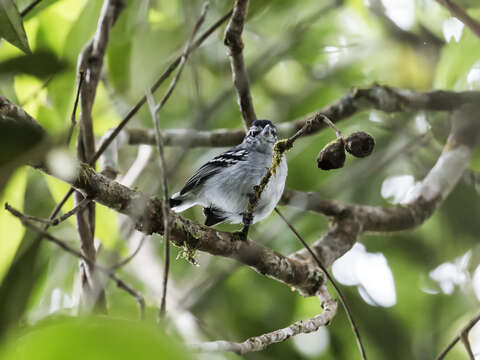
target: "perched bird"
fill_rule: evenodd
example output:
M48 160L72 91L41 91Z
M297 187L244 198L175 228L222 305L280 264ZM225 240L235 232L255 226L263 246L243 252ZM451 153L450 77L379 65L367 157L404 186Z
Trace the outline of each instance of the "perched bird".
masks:
M205 225L211 226L224 221L235 224L244 223L244 217L248 211L249 198L254 194L254 186L258 185L271 165L274 145L277 140L277 133L276 128L269 120L256 120L249 129L242 143L213 158L198 169L188 180L180 192L175 193L170 200L170 205L173 211L181 212L195 205L201 205L206 216ZM287 173L287 164L284 156L280 165L261 195L256 208L252 215L251 223L255 223L264 219L271 213L280 199L283 192Z

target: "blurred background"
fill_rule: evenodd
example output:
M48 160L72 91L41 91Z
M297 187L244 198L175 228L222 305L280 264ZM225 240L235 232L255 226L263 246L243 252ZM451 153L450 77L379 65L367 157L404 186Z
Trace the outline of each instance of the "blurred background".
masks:
M410 89L480 90L480 39L433 0L251 1L248 20L243 36L244 50L257 115L277 123L291 121L334 102L355 87L368 87L375 83ZM357 321L370 359L433 359L478 310L480 298L480 221L480 153L478 149L467 172L444 204L422 227L411 231L363 236L353 249L333 265L332 272L342 286ZM298 141L287 156L289 168L287 188L316 192L325 198L371 205L388 205L400 202L407 191L429 171L440 153L449 131L448 113L419 112L385 113L368 109L337 125L345 135L360 130L373 134L377 144L374 153L366 159L347 158L345 168L328 172L317 170L315 160L318 151L336 135L329 129ZM173 248L167 307L170 332L182 341L193 342L222 339L238 341L283 327L322 312L318 298L304 298L286 286L227 259L196 253L196 266L185 260L183 249ZM4 40L0 44L0 94L26 109L51 135L64 134L68 130L76 89L76 64L79 53L94 32L102 2L82 0L44 0L23 19L32 55L27 56ZM181 52L202 7L201 1L175 0L130 0L112 31L93 112L94 128L98 141L108 129L114 128L164 69ZM0 334L5 352L18 341L18 333L79 311L78 260L50 243L31 244L35 236L5 211L0 210ZM162 129L194 128L198 129L241 128L242 124L231 79L231 71L223 41L224 25L191 55L176 90L159 115ZM96 226L100 263L113 264L130 255L142 241L141 251L118 274L146 296L148 328L130 332L129 336L146 339L163 350L172 347L154 336L157 306L160 300L163 259L163 237L138 234L128 219L98 204ZM245 354L246 359L359 359L358 349L342 308L330 326L312 334L301 335L257 353ZM14 173L0 198L28 214L46 218L70 187L57 180L25 166ZM120 181L145 193L161 196L157 150L147 145L124 146L120 150ZM167 147L166 154L171 192L178 191L194 169L224 149ZM302 247L275 213L268 219L254 226L250 237L286 255ZM84 343L94 346L97 333L78 323L70 328L30 336L24 348L47 354L53 343L73 341L83 329ZM109 314L135 329L139 311L133 298L106 280ZM328 218L286 207L282 210L310 244L327 231ZM78 248L74 216L50 232ZM203 30L227 12L233 2L213 0ZM128 127L154 128L148 109L144 106ZM56 149L49 156L67 167L75 151L73 147ZM479 1L456 1L472 16L480 21ZM470 337L474 352L480 360L480 326L473 328ZM465 350L460 344L449 354L449 359L468 359ZM193 208L183 215L203 223L202 208ZM196 355L192 358L237 359L235 354ZM166 90L168 80L155 94L157 102ZM26 8L30 0L15 0L18 9ZM157 359L174 357L154 350ZM236 226L220 225L220 230L238 230ZM132 357L121 351L116 359ZM73 208L72 200L63 209ZM109 323L100 326L119 328Z

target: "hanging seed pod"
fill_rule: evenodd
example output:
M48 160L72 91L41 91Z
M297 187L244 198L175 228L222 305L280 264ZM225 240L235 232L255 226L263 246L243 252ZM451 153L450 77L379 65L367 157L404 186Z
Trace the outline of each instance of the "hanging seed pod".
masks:
M358 131L360 132L355 132L348 136L345 140L345 147L346 151L355 156L360 158L368 156L371 154L374 148L375 144L374 138L370 135L362 131Z
M343 140L339 138L339 139L331 142L324 147L319 153L317 157L317 165L319 169L326 170L337 169L343 167L346 157Z

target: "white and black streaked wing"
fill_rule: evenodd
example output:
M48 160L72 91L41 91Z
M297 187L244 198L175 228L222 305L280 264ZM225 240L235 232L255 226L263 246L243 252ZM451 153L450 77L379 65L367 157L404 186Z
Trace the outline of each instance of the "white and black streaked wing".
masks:
M202 166L189 178L184 186L180 192L180 195L183 195L202 184L211 177L217 174L227 167L232 166L241 161L245 161L247 157L248 151L245 149L237 146L215 157L211 160Z

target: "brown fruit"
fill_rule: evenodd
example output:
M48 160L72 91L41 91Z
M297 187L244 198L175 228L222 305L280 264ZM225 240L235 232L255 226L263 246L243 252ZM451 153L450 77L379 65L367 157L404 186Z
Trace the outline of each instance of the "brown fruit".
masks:
M346 156L344 148L344 143L342 139L338 139L331 142L324 147L319 153L317 157L317 165L319 169L326 170L337 169L343 167L345 160Z
M364 132L360 131L353 133L345 139L345 147L346 151L355 156L360 158L368 156L371 154L374 148L375 144L374 138L370 135Z

